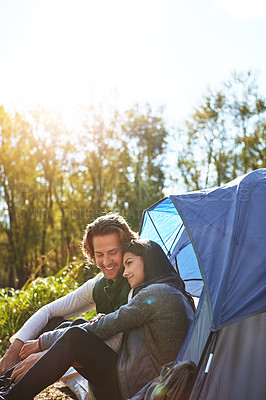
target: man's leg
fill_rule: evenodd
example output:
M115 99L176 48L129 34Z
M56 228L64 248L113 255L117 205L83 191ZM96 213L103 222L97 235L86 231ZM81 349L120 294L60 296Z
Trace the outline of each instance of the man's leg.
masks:
M45 332L51 331L55 329L59 328L59 324L60 326L63 322L64 323L70 324L72 322L67 321L62 317L52 317L41 331L36 339L42 334Z
M21 399L21 392L25 400L30 400L42 390L60 378L75 361L76 361L85 367L78 370L97 390L97 400L109 400L111 395L112 400L121 400L116 371L118 355L111 349L98 337L78 326L73 326L48 350L20 380L19 382L12 387L6 396L7 399L14 400Z
M45 332L52 330L54 330L64 328L81 324L88 322L86 319L82 318L77 319L72 322L73 321L67 321L65 320L61 317L53 317L47 324L43 329L40 334L40 335ZM8 389L11 384L11 382L10 378L14 370L22 361L19 361L19 362L8 370L1 376L0 377L0 390Z
M58 326L66 327L71 325L72 323L71 321L67 321L65 320L61 317L55 317L48 321L46 325L42 330L39 335L40 335L45 332L51 331L60 327ZM0 375L0 389L6 382L7 384L7 380L11 375L13 371L21 362L18 356L18 362L7 370L1 377ZM80 321L87 322L86 320L80 319Z
M89 321L83 318L79 318L73 321L68 321L64 320L64 322L63 322L55 328L55 330L64 328L73 326L78 325L85 323L86 323ZM47 329L46 331L48 331Z

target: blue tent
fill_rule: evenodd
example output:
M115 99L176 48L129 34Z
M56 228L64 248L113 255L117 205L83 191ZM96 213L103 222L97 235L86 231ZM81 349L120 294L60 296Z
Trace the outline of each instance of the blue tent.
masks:
M148 208L143 215L140 233L142 238L148 238L160 244L186 283L187 290L194 295L201 295L196 315L187 338L179 355L179 359L191 359L198 365L199 371L191 398L213 399L262 398L262 393L265 389L265 383L260 370L265 371L265 363L260 358L260 354L256 354L256 359L253 363L253 373L243 371L243 362L250 364L250 356L263 345L265 354L266 346L265 342L266 268L266 169L259 169L220 187L177 195L171 195ZM213 364L212 379L203 374L211 354L214 359ZM254 368L257 382L255 391L255 383L248 389L241 381L246 379L250 384L250 375L254 375ZM234 338L241 334L243 347L233 346ZM225 358L226 344L230 347L234 360ZM230 373L235 374L234 383L230 381ZM230 367L225 372L223 363L228 363ZM235 370L238 366L238 376Z

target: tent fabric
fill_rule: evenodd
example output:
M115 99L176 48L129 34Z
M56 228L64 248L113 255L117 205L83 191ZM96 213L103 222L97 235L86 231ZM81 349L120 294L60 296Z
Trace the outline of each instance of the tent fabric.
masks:
M190 400L242 400L249 399L264 400L266 396L265 363L266 333L266 313L262 313L257 315L243 319L223 328L219 333L213 353L213 357L210 366L208 374L204 374L209 355L208 351L202 364L192 392L190 396Z
M171 256L171 251L178 238L182 233L183 224L182 220L176 211L175 206L169 198L165 198L160 201L152 206L144 212L143 220L141 224L141 238L149 238L153 237L152 241L153 240L157 242L161 246L168 256Z
M262 283L265 279L266 251L266 169L260 169L238 178L227 184L217 188L170 196L153 205L144 212L141 229L141 236L157 241L165 250L172 262L179 259L178 268L183 279L198 279L202 276L207 296L212 312L212 330L219 330L224 326L251 315L262 312L265 308L266 300L266 288ZM182 242L181 251L178 243L185 229L190 240ZM186 252L186 257L181 256Z
M193 361L197 365L198 365L202 355L204 349L210 334L211 324L211 312L205 291L204 290L197 308L195 316L192 322L188 333L184 343L177 356L177 360L189 360Z
M166 253L173 265L179 271L180 275L186 284L186 290L192 294L192 295L199 296L203 287L202 278L198 266L198 262L189 237L185 228L183 222L170 198L165 198L148 208L143 215L140 231L140 237L152 240L158 243Z
M191 360L198 366L198 373L189 400L228 400L234 399L261 400L266 398L265 362L266 300L265 272L266 268L266 169L260 169L240 177L229 183L217 188L170 196L153 205L144 212L141 228L141 236L157 241L164 249L172 263L178 270L187 285L194 284L195 292L200 293L203 279L204 286L196 313L185 341L177 357L180 361ZM210 368L205 369L212 357Z

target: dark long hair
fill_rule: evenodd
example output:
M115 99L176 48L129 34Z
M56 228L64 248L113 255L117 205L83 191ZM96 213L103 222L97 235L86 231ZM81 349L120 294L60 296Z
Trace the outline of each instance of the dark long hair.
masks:
M124 249L124 253L129 252L142 257L144 262L144 272L145 278L144 283L168 276L173 278L175 284L178 288L188 300L194 312L195 309L194 301L192 297L185 289L185 285L179 274L172 265L168 258L160 246L156 242L149 240L140 240L142 239L135 240L133 239L128 246Z

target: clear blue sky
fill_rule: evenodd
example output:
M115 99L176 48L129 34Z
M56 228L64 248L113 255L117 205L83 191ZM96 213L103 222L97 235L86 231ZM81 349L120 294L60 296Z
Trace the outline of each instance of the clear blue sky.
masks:
M216 88L235 71L244 71L251 69L260 72L261 92L266 93L266 0L92 0L0 0L0 104L17 107L26 106L39 102L45 105L60 105L67 108L104 101L126 107L138 103L150 102L154 107L164 105L167 118L177 122L188 116L199 102L207 87Z

